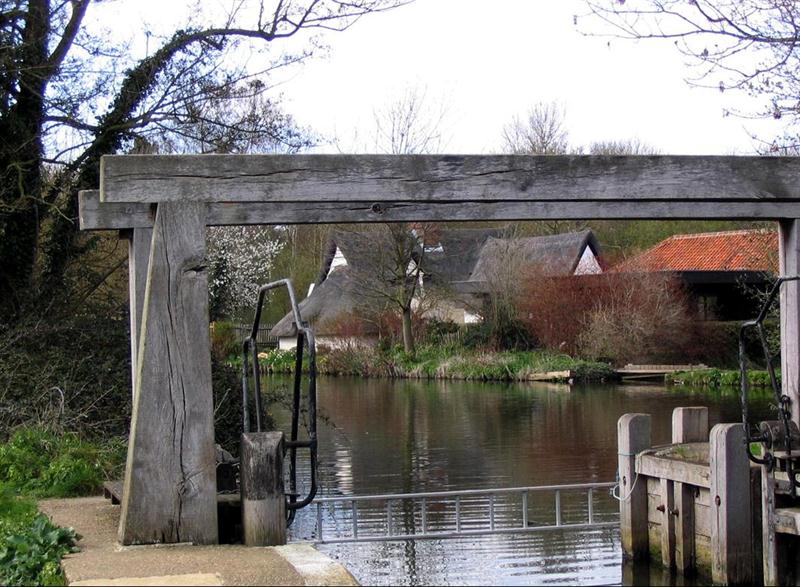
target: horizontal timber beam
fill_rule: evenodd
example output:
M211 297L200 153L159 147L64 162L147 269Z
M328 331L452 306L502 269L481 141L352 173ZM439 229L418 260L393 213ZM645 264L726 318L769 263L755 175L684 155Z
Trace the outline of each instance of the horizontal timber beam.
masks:
M499 221L530 220L571 220L690 219L769 220L800 217L800 203L763 201L753 202L684 202L642 201L631 202L609 201L569 202L506 201L486 202L393 202L389 203L349 202L222 203L206 203L206 221L208 225L290 224L450 221L494 220ZM153 227L154 206L146 203L124 203L100 202L98 190L80 191L79 200L80 227L84 230L105 230Z
M800 201L800 157L676 156L593 156L451 155L111 155L101 160L101 200L105 202L161 202L165 201L252 202L274 203L283 202L410 202L445 203L504 201L691 201Z

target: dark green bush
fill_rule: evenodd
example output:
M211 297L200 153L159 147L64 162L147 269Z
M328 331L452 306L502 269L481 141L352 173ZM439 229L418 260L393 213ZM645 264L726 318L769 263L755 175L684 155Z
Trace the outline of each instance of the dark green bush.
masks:
M421 339L422 344L441 344L445 341L447 336L458 332L462 329L458 324L452 321L442 320L436 318L432 318L424 321L423 328L422 327L423 335Z
M37 513L35 504L31 499L18 497L17 490L0 483L0 585L65 585L64 579L58 563L63 555L74 550L75 541L77 537L72 530L65 530L52 525L46 517Z
M130 376L130 354L127 313L112 317L99 313L52 317L31 316L29 320L10 328L0 327L0 442L19 426L37 426L78 432L82 437L105 438L127 434L131 407Z
M482 349L490 346L492 337L492 329L490 325L484 322L465 325L463 331L462 343L465 348L470 349Z
M7 585L65 585L59 562L64 555L78 550L75 544L78 538L74 530L57 527L44 515L38 514L33 518L32 522L17 533L13 533L0 539L0 583Z
M223 321L217 321L210 324L210 336L212 357L219 363L226 361L230 357L241 354L241 341L238 339L234 323Z

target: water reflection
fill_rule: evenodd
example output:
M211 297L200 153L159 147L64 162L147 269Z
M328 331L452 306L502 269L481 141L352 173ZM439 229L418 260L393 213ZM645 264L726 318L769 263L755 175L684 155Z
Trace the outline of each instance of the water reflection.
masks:
M669 442L671 410L679 406L708 405L710 425L740 419L736 396L680 393L653 386L567 386L540 384L512 384L439 381L326 378L319 383L319 402L322 415L332 424L319 426L321 495L375 494L613 481L616 468L616 420L627 411L653 414L653 440L655 444ZM550 531L543 534L384 543L325 545L320 549L342 561L363 584L609 584L623 581L618 531L614 530ZM315 512L303 509L290 532L293 539L314 539ZM409 505L396 512L398 521L406 531L418 528L419 514ZM754 418L768 415L768 399L753 400ZM385 522L383 511L364 511L363 516L375 515L376 525ZM543 508L540 516L551 516L552 509ZM347 524L347 517L336 516L338 522ZM326 524L336 521L326 513ZM276 414L284 427L287 421Z

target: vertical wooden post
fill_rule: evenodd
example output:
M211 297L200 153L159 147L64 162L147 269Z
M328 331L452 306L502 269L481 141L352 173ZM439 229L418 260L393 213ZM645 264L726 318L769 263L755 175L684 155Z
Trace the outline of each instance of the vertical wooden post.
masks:
M618 420L618 464L620 504L620 521L623 557L629 559L646 559L649 555L647 503L647 478L637 479L635 468L636 454L651 447L651 418L649 414L625 414Z
M715 584L750 584L753 578L751 489L749 463L744 447L745 435L742 424L719 424L713 427L710 434L709 460L710 470L712 577Z
M213 413L208 316L207 274L205 268L205 206L200 203L163 203L158 205L153 231L138 348L136 383L119 533L122 544L191 542L209 545L218 541Z
M677 444L695 442L706 442L708 439L708 407L680 407L673 410L672 419L672 443Z
M152 228L133 228L127 233L128 247L130 328L131 348L131 361L132 375L131 384L132 394L135 393L138 349L147 277L152 236Z
M675 528L675 516L672 514L675 510L674 489L674 482L663 477L660 481L661 498L663 509L661 521L661 543L662 565L667 569L671 568L675 566L676 535Z
M673 487L674 495L674 507L677 514L675 529L675 555L674 559L676 570L685 573L695 568L694 521L694 490L692 486L683 483L675 482ZM708 438L708 407L680 407L673 410L672 421L672 443L677 444L692 442L705 442Z
M791 400L792 419L800 426L800 285L796 282L783 283L780 298L781 373L782 387L783 391ZM784 276L800 275L800 219L779 221L779 245L780 273Z
M775 499L774 476L766 466L761 466L761 488L762 520L762 554L763 582L765 586L779 586L778 569L778 551L777 538L774 526L775 516Z
M242 519L244 544L248 546L272 546L286 544L286 508L283 477L283 432L278 432L242 433L240 460Z

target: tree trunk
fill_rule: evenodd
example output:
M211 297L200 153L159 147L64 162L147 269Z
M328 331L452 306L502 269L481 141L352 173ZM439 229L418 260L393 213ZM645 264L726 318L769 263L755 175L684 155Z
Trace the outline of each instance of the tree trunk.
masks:
M410 306L403 309L402 316L402 328L404 348L405 352L411 355L415 354L415 345L412 327L412 315Z

